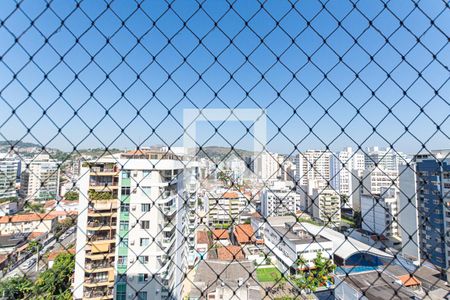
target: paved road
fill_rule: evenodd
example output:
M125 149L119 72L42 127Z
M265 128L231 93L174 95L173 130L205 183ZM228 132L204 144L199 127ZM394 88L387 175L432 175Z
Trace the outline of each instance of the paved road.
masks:
M47 268L47 264L41 259L40 259L38 272L36 272L36 264L34 264L30 267L26 269L23 267L32 260L36 259L36 255L33 255L8 273L4 276L1 280L8 278L13 277L17 275L21 276L25 275L30 278L35 279L37 276L37 274L43 272ZM56 251L64 249L68 249L68 246L75 241L76 233L75 229L72 234L68 235L65 239L58 241L54 240L47 245L41 250L41 254L50 251Z

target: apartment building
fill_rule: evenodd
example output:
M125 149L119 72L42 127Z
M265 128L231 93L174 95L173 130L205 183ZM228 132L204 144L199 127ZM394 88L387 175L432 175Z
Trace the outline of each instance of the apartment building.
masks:
M287 182L281 181L276 181L270 186L264 189L261 194L261 212L262 216L266 217L273 216L281 216L290 214L294 214L300 205L300 194L296 193L296 190L291 187Z
M193 177L189 174L196 171L195 163L186 162L171 152L151 149L126 152L83 165L81 174L87 174L81 177L80 195L89 195L80 199L80 213L78 219L77 248L74 299L111 298L124 300L130 297L138 299L180 299L184 279L183 275L186 271L188 244L184 237L189 236L187 208L190 202L190 186L185 190L185 180Z
M299 185L308 186L319 189L324 189L328 188L331 183L331 176L330 161L332 156L332 152L325 150L310 150L303 152L299 153L295 161L297 170L296 175L296 179L299 183Z
M340 193L339 194L347 196L348 201L343 205L346 207L353 208L353 199L355 198L355 194L359 192L358 185L354 185L354 178L358 178L362 176L365 168L365 158L363 153L353 151L351 147L348 147L337 153L332 155L330 164L331 172L331 187Z
M400 236L398 217L399 208L398 207L398 190L390 188L392 189L381 190L383 191L379 194L370 195L366 194L361 195L361 209L362 229L380 236L383 235L387 237L394 237L399 238Z
M319 234L313 235L306 231L303 227L301 223L287 222L283 224L279 224L278 222L271 223L269 222L270 226L264 226L264 237L265 245L276 258L277 267L283 272L288 272L291 274L295 274L299 268L310 268L314 267L314 260L316 257L318 252L321 252L324 258L332 259L333 247L333 242ZM297 259L302 258L304 265L301 266L297 264Z
M233 223L237 224L241 223L241 219L244 215L244 213L248 213L256 211L254 206L250 201L252 197L248 194L237 190L222 188L220 188L207 193L205 209L207 216L209 226L213 228L226 228Z
M430 262L442 270L447 273L447 280L449 280L450 254L450 237L449 233L450 227L450 154L450 150L441 150L439 151L431 151L431 153L420 154L415 157L416 167L416 176L418 208L418 223L421 258Z
M340 225L341 219L341 198L339 194L334 190L330 189L323 190L319 190L315 189L313 193L311 206L312 210L312 214L313 218L322 222L329 227L336 227Z
M370 167L364 171L362 182L361 191L362 194L381 194L382 190L391 189L389 188L394 188L398 189L399 185L399 174L398 170L393 170L385 169L381 167Z
M401 152L396 151L390 148L383 149L379 147L369 147L365 153L365 163L366 167L379 167L388 171L398 171L399 165L404 164L409 161L407 155Z
M254 174L257 179L264 181L272 180L276 180L280 173L281 168L280 163L280 157L277 153L267 152L260 152L256 157L253 158L253 168Z
M0 200L17 198L16 187L16 181L18 173L19 160L15 156L5 153L0 153Z
M33 158L25 160L21 164L21 182L20 193L26 200L43 201L56 198L59 194L60 166L60 162L50 158L49 154L39 154Z

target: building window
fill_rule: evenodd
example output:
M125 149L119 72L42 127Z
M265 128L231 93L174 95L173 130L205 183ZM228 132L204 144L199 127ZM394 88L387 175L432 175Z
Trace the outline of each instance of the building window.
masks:
M151 205L146 203L147 204L141 204L141 211L144 212L149 212L151 207Z
M122 221L120 221L120 225L119 229L122 230L128 230L129 222L127 221L120 220Z
M138 292L137 300L147 300L147 292L146 292L140 291L142 292Z
M150 225L150 221L140 221L141 229L149 229Z
M129 207L130 207L128 203L121 203L121 207L120 208L121 212L129 212Z
M125 256L118 256L118 265L122 266L126 265L127 257Z
M121 195L126 196L130 195L130 187L121 187Z
M130 171L123 171L122 174L122 178L125 179L130 178Z
M149 275L145 273L141 273L139 274L138 275L138 282L147 282L149 278Z
M147 256L139 256L138 259L141 264L148 264L149 261L149 257Z
M128 247L128 238L122 238L120 242L119 243L119 247L126 248Z
M149 244L149 238L141 238L140 241L140 246L148 246Z

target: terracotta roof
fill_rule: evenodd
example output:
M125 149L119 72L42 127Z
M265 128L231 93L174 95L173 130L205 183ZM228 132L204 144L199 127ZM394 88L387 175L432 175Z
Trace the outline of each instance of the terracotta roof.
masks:
M45 232L33 232L29 234L27 238L28 240L32 240L36 239L41 236L45 234Z
M227 192L225 193L224 193L222 197L228 199L235 199L239 197L237 192Z
M0 254L0 263L2 263L8 259L8 255L6 255L2 254L1 256Z
M197 231L196 236L197 244L209 244L209 239L207 231Z
M421 285L421 283L417 278L410 274L406 274L408 275L403 275L398 277L398 279L402 281L403 285L407 287Z
M15 223L28 222L46 220L51 220L56 218L57 217L51 214L47 214L43 213L43 214L32 213L30 214L17 215L9 216L4 216L0 217L0 224L11 223Z
M217 256L219 260L238 260L246 258L240 246L229 245L231 246L229 246L217 248Z
M54 261L58 255L65 253L75 254L75 248L71 248L67 250L51 251L47 259L47 261Z
M55 200L48 200L50 201L46 201L44 205L44 208L52 208L56 205L57 201Z
M212 230L212 235L213 239L217 240L228 239L229 239L229 234L227 230L223 229L214 229L216 230Z
M236 226L235 227L233 232L239 244L251 243L255 241L254 232L253 227L249 224L240 224Z

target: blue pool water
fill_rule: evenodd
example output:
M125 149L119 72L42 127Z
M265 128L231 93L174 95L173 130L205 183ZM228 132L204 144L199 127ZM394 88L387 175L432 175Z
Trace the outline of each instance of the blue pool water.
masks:
M377 270L379 268L376 266L358 266L350 267L352 266L349 266L345 267L337 267L336 270L336 274L348 274L364 272Z

